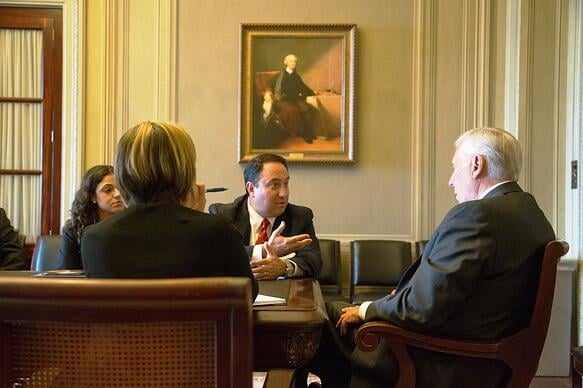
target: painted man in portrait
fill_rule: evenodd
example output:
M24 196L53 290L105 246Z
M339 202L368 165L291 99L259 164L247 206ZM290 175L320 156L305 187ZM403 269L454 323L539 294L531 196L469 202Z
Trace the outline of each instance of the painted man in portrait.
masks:
M290 54L284 58L285 68L281 71L276 80L274 88L275 99L277 103L273 108L275 112L279 114L281 120L286 130L292 134L300 136L308 143L312 143L314 138L314 120L312 116L316 104L315 97L315 92L304 83L301 77L296 71L298 60L297 56Z

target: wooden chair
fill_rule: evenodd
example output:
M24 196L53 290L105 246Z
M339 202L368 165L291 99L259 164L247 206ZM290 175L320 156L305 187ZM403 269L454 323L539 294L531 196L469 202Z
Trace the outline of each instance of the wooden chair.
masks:
M350 299L352 303L359 304L365 301L378 299L387 295L396 287L404 272L410 265L412 261L411 256L411 244L406 241L376 240L356 240L351 242L351 250L352 262L350 292Z
M32 256L31 270L36 271L56 270L59 266L60 256L59 249L60 251L61 235L42 235L38 237Z
M320 250L322 259L322 270L318 280L320 284L322 292L325 302L336 301L344 301L345 299L342 294L341 285L341 268L340 245L339 241L331 239L319 239Z
M511 388L527 388L536 372L549 325L556 278L557 265L561 257L567 253L569 248L568 244L563 241L551 241L546 247L533 311L530 326L511 336L497 340L459 340L434 337L406 330L385 322L370 322L365 324L358 329L355 340L358 347L363 351L373 351L378 345L381 337L387 338L387 344L395 355L398 361L400 370L396 388L415 387L416 379L415 366L407 350L407 345L425 349L462 356L495 359L505 362L511 369L512 373L506 387Z
M1 277L0 282L0 386L105 387L160 387L181 386L252 387L252 322L251 289L249 279L237 278L205 278L138 280L31 278L26 277Z

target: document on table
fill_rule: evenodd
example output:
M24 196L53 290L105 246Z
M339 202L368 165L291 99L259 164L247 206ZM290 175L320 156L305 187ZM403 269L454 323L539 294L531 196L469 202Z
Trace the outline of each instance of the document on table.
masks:
M283 298L282 298L271 296L260 294L258 294L252 306L278 305L285 305L287 301Z
M78 277L84 278L85 276L84 271L82 270L50 270L48 271L40 272L32 276L37 277L53 277L57 278L64 277L66 278L71 277L77 278Z

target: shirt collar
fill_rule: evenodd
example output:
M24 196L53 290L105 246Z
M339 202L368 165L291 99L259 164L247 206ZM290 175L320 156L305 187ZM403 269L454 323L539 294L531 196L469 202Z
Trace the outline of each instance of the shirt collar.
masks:
M248 197L247 202L247 206L248 210L252 236L258 234L261 224L264 218L252 207ZM276 217L268 218L271 226L267 229L271 229Z
M478 199L483 199L485 196L496 188L506 183L510 182L512 181L506 180L493 185L489 187L485 190L479 195Z

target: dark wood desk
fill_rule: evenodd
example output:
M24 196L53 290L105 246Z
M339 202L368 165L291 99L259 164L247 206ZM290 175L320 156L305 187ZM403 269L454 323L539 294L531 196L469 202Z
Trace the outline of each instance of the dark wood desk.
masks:
M254 370L265 370L275 368L288 368L295 369L303 366L312 359L318 348L323 327L328 318L318 282L311 279L286 279L288 280L259 281L259 290L261 294L286 298L287 302L286 306L257 306L253 308L254 326Z

